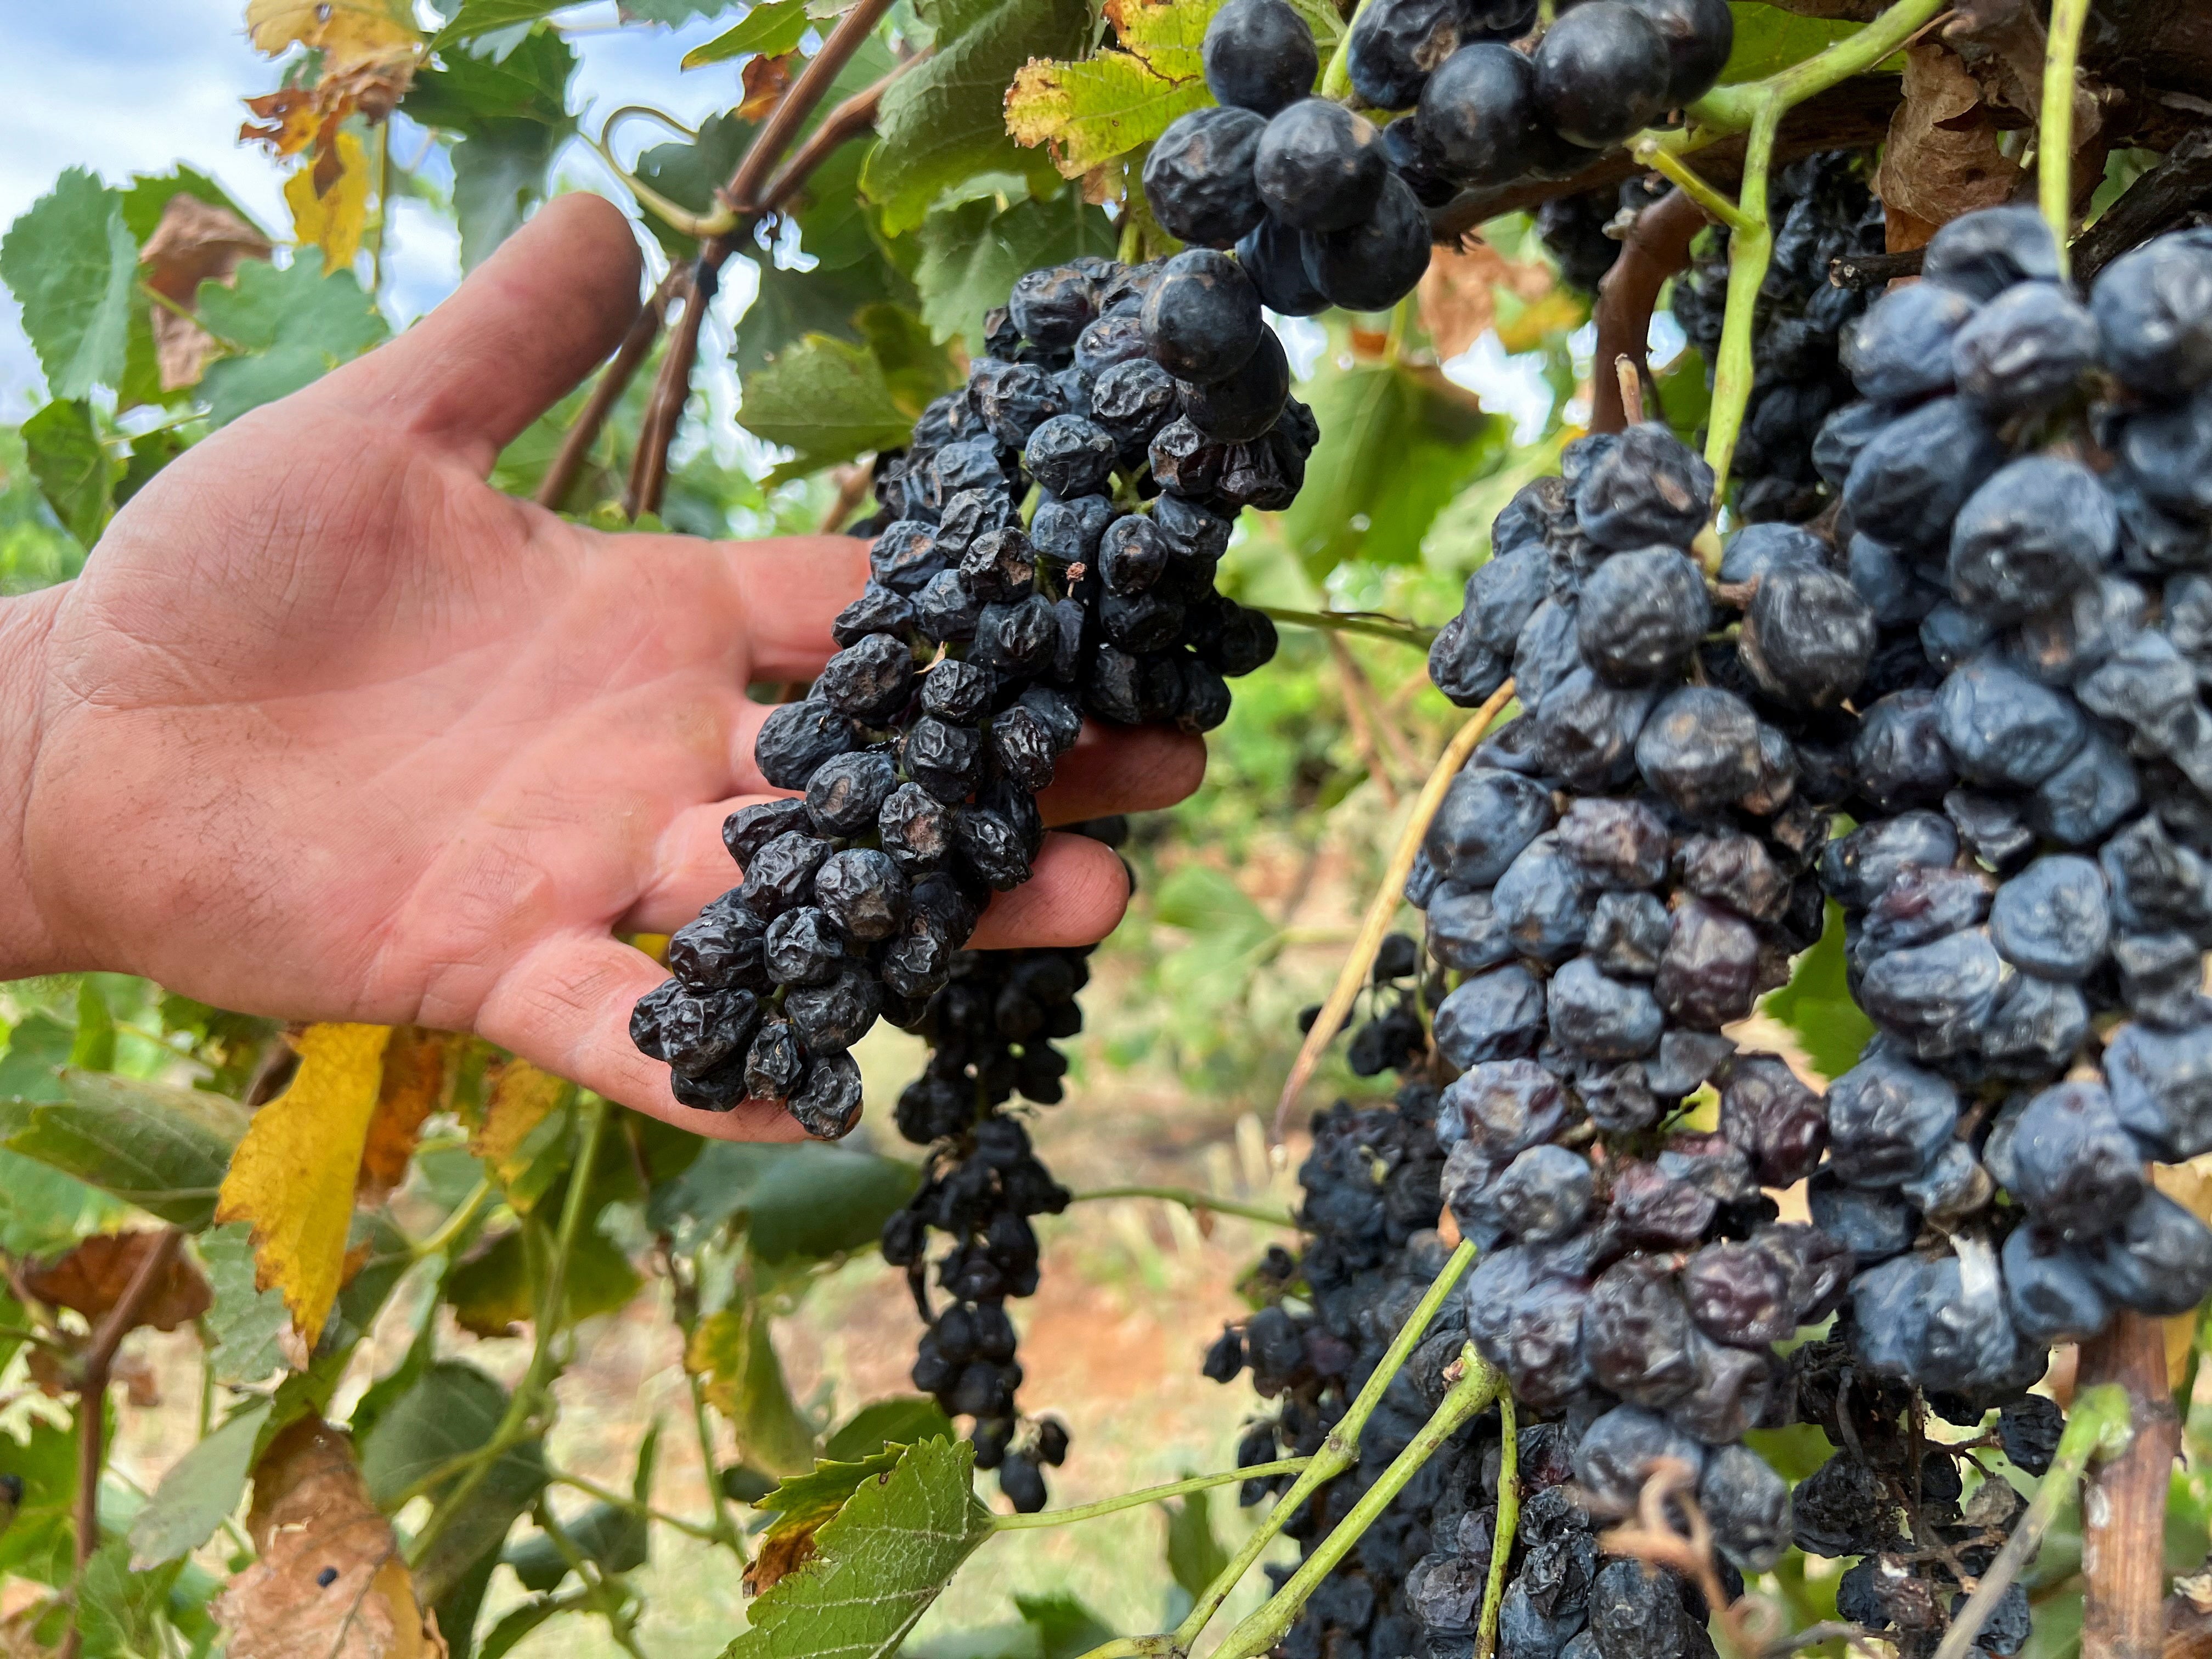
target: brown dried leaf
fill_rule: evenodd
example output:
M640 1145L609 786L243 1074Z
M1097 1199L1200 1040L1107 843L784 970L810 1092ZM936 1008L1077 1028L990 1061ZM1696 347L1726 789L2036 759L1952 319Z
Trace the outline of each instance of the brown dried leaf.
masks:
M815 1532L819 1528L817 1524L772 1534L763 1540L753 1561L745 1569L742 1577L743 1589L748 1596L758 1596L810 1559L816 1553Z
M404 1178L425 1119L443 1103L459 1041L455 1035L410 1026L396 1029L386 1048L378 1100L368 1125L356 1186L357 1200L371 1205L380 1203Z
M735 112L738 118L750 122L760 120L775 106L789 86L799 58L796 53L772 57L758 54L746 61L742 72L743 97Z
M175 305L190 310L204 282L232 284L238 265L246 258L269 259L272 246L257 229L228 210L180 191L168 199L161 221L139 255L149 289ZM198 383L215 342L196 321L158 303L151 308L151 323L162 390L173 392Z
M248 1528L260 1559L233 1578L212 1607L228 1632L229 1659L443 1659L447 1651L432 1614L420 1604L388 1522L369 1499L348 1436L314 1416L291 1424L274 1438L255 1467Z
M1449 358L1466 349L1494 324L1496 313L1496 291L1500 286L1526 303L1542 298L1553 286L1549 269L1537 261L1508 261L1487 243L1476 240L1463 250L1437 247L1416 293L1419 317L1440 357Z
M29 1376L43 1395L59 1400L73 1393L76 1374L69 1360L52 1348L43 1345L30 1346L27 1357L27 1369Z
M1875 178L1875 189L1888 210L1937 227L1966 212L2009 200L2021 171L1999 148L2000 133L1983 99L1981 88L1955 54L1939 42L1924 42L1906 50L1903 101L1892 118L1886 150Z
M26 1275L26 1285L43 1302L77 1311L95 1325L114 1308L136 1272L162 1237L158 1231L143 1231L90 1237L58 1259L35 1267ZM150 1289L131 1328L147 1326L167 1332L194 1321L211 1305L211 1290L196 1266L180 1254L173 1254Z

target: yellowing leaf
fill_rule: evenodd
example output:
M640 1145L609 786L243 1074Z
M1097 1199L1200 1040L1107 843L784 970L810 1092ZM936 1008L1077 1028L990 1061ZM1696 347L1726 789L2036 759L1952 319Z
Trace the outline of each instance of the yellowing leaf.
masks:
M1203 79L1201 52L1205 31L1223 0L1107 0L1103 13L1114 27L1121 47L1139 58L1163 77L1179 80Z
M310 1026L301 1040L301 1065L284 1093L258 1113L236 1150L221 1188L216 1219L251 1223L259 1286L280 1290L305 1346L312 1352L342 1282L356 1188L370 1121L380 1097L383 1057L392 1034L387 1026L324 1024Z
M232 1659L443 1659L447 1650L433 1618L419 1601L388 1522L370 1499L347 1435L312 1415L278 1432L255 1465L248 1528L260 1558L233 1578L211 1608L228 1633L228 1652Z
M489 1164L502 1185L512 1188L533 1162L530 1144L534 1134L562 1103L569 1085L523 1060L514 1059L504 1062L491 1079L482 1120L471 1138L470 1152Z
M383 1055L379 1097L371 1119L358 1173L356 1193L362 1201L378 1204L404 1181L424 1120L444 1100L452 1058L459 1041L454 1035L412 1026L395 1030Z
M1024 146L1049 145L1056 168L1073 178L1152 141L1180 115L1210 103L1200 52L1205 29L1220 0L1110 0L1105 12L1115 26L1120 49L1108 48L1079 61L1031 60L1017 72L1006 101L1008 134Z
M325 272L349 269L360 248L367 218L371 170L365 146L351 131L339 131L331 151L337 170L325 186L320 182L331 169L322 161L295 172L286 182L283 193L293 216L295 240L301 246L313 245L323 249Z
M325 73L339 75L360 65L415 53L422 40L406 0L248 0L245 20L255 46L266 55L279 56L296 43L325 53Z
M697 1324L685 1356L685 1367L703 1380L705 1397L732 1423L746 1463L782 1476L803 1473L812 1467L816 1439L792 1400L769 1335L768 1311L757 1302L750 1299L708 1316Z

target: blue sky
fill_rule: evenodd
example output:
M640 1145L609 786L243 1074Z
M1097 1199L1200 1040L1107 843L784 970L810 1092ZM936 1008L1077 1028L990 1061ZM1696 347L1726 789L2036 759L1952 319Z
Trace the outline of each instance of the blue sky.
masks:
M0 6L0 227L14 221L70 165L88 167L111 183L186 162L212 177L280 236L289 223L280 197L283 173L264 151L236 142L245 99L274 86L274 65L252 50L243 29L244 0L72 0L67 7ZM582 60L576 85L599 111L648 100L692 123L733 101L735 71L726 64L680 75L676 67L685 49L714 34L718 25L698 19L682 30L616 28L613 0L593 0L560 15ZM416 204L401 202L387 236L388 307L403 323L435 303L459 278L457 249L449 230ZM21 333L14 301L0 289L0 419L20 419L43 395L37 362ZM565 181L605 190L612 185L593 155L578 143L560 162ZM653 143L659 137L638 123L628 143ZM726 289L724 307L732 313L750 295Z

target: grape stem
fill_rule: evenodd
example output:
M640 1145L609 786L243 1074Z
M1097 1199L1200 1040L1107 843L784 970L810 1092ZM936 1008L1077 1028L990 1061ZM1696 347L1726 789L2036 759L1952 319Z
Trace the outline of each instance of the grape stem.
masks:
M1514 695L1514 683L1509 678L1452 738L1419 793L1364 918L1360 932L1322 1008L1308 1033L1279 1096L1273 1131L1279 1139L1293 1103L1339 1030L1368 977L1390 921L1403 902L1403 889L1428 828L1453 780Z
M1521 1488L1517 1474L1517 1428L1516 1404L1509 1388L1501 1381L1497 1395L1500 1418L1500 1463L1491 1559L1475 1643L1475 1659L1494 1659L1499 1618L1514 1539L1517 1529Z
M1456 1249L1391 1343L1373 1373L1295 1482L1220 1574L1208 1586L1173 1635L1171 1652L1187 1656L1212 1616L1248 1571L1322 1486L1358 1462L1359 1437L1365 1424L1445 1301L1475 1259L1475 1246L1464 1240ZM1301 1605L1310 1589L1310 1581L1291 1606ZM1269 1607L1291 1589L1287 1583ZM1371 1515L1358 1523L1363 1531Z
M1089 1190L1071 1194L1070 1202L1127 1198L1149 1198L1181 1205L1197 1213L1209 1212L1231 1215L1268 1225L1293 1228L1297 1224L1294 1218L1285 1212L1263 1206L1248 1204L1188 1188L1162 1186L1130 1185Z
M1348 19L1322 74L1317 96L1340 101L1349 100L1352 94L1348 61L1350 36L1353 26L1372 0L1358 0L1358 3Z
M2033 1555L2057 1514L2069 1500L2093 1458L2111 1458L2124 1449L2130 1437L2129 1400L2118 1384L2101 1384L2078 1393L2051 1464L2020 1522L1950 1626L1935 1659L1966 1659L1994 1607Z
M2073 186L2073 129L2074 100L2081 37L2088 9L2088 0L2053 0L2045 59L2039 123L2038 161L2039 207L2057 243L2061 276L2068 270Z
M1161 1502L1166 1499L1255 1478L1304 1471L1311 1460L1301 1457L1281 1460L1243 1468L1186 1479L1066 1509L1027 1514L1000 1515L992 1518L994 1531L1012 1531L1037 1528L1090 1519Z
M704 236L693 264L690 294L668 342L643 419L623 506L626 518L658 512L665 492L671 449L690 393L690 378L703 319L735 240L796 192L807 173L840 144L872 125L889 76L835 110L771 179L769 173L832 83L890 8L891 0L857 0L764 118L727 183L717 192L720 205L735 216L726 230Z
M1689 107L1692 125L1680 133L1640 141L1635 151L1712 212L1715 205L1693 197L1686 167L1679 177L1668 163L1730 131L1747 132L1741 189L1731 216L1715 212L1730 228L1729 271L1722 337L1716 364L1705 458L1715 476L1715 509L1724 494L1753 381L1752 343L1757 301L1773 249L1767 209L1768 179L1781 119L1790 108L1889 58L1945 9L1948 0L1900 0L1864 28L1816 54L1759 82L1717 88Z
M1295 626L1335 632L1361 634L1426 651L1437 630L1407 620L1377 612L1313 611L1273 606L1255 606L1273 620Z
M1498 1399L1504 1379L1468 1344L1462 1350L1460 1364L1465 1370L1427 1423L1366 1491L1327 1539L1318 1545L1271 1599L1228 1634L1216 1652L1215 1659L1254 1659L1279 1644L1313 1590L1339 1564L1414 1475L1448 1439Z

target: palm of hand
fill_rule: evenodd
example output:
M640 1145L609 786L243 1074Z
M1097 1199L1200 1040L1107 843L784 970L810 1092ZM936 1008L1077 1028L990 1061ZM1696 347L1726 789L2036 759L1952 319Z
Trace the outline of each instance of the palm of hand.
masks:
M684 538L602 535L493 491L482 478L498 447L595 361L635 301L635 254L611 210L585 198L549 210L503 258L396 344L229 427L169 468L118 517L80 580L52 593L25 851L43 921L75 963L126 967L213 1003L259 1012L467 1028L639 1108L731 1136L795 1133L774 1105L707 1119L674 1105L663 1075L626 1042L628 1008L659 971L615 931L673 929L738 878L719 838L727 812L766 792L750 756L764 708L744 696L749 681L811 677L830 648L826 622L866 579L865 544L841 537L730 546ZM1096 937L1119 915L1121 870L1093 844L1053 837L1036 884L994 908L980 943L1053 944ZM1195 780L1189 746L1159 738L1079 747L1054 816L1060 821L1132 804L1123 777L1151 775L1143 805L1182 794Z

